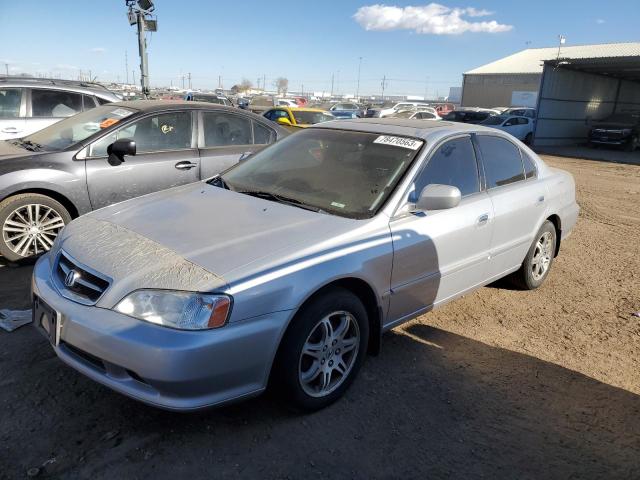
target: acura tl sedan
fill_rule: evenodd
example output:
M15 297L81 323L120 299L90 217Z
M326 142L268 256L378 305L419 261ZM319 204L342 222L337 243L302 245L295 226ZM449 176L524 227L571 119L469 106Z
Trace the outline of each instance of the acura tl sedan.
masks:
M36 256L50 249L58 233L71 219L90 211L121 201L160 190L209 178L288 134L286 130L259 116L234 108L198 102L131 101L100 106L61 121L26 137L0 143L0 254L12 262Z
M523 289L535 289L545 281L561 243L572 230L578 215L573 178L566 172L548 167L535 153L506 133L477 125L396 119L337 120L316 125L290 136L207 181L179 187L109 206L75 219L59 235L50 251L38 260L33 274L34 326L47 336L60 360L98 382L148 404L172 410L193 410L247 398L260 393L269 385L289 403L302 410L320 409L339 398L354 380L367 354L378 352L383 332L508 274Z

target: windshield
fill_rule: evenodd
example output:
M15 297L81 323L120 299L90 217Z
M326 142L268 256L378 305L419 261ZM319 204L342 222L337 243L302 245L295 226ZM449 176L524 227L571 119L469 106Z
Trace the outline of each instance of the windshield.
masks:
M370 218L379 210L418 154L423 141L404 137L318 128L301 131L280 141L227 171L222 178L229 188L236 191L249 192L261 192L287 198L297 203L350 218Z
M22 139L23 140L31 143L37 147L49 151L60 151L80 142L99 131L107 128L119 122L133 114L135 110L118 106L110 105L105 105L75 115L56 123Z
M505 117L497 116L491 116L481 122L481 124L486 125L502 125L502 124L506 119Z
M334 116L324 112L302 111L292 111L293 116L295 117L296 123L301 124L305 124L310 125L331 120L335 118Z

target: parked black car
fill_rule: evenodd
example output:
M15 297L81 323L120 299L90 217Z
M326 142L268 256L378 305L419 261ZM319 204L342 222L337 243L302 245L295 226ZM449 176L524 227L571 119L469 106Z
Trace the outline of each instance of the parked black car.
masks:
M442 118L444 120L456 122L475 124L479 124L491 116L492 112L474 110L458 109L445 114Z
M288 134L286 130L264 118L236 108L199 102L132 101L107 104L70 117L26 137L0 142L0 254L11 261L34 256L49 250L57 235L72 218L113 203L149 193L211 177Z
M589 146L594 147L600 145L606 145L623 147L626 151L633 151L637 148L640 148L640 112L638 113L617 113L610 116L599 122L595 122L589 132L588 139Z

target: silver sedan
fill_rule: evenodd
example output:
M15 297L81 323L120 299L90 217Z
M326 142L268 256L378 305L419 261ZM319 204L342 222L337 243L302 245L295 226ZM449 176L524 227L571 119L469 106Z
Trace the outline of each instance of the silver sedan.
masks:
M74 220L60 234L51 250L36 263L33 280L35 326L47 336L60 359L91 378L119 392L152 405L173 410L199 409L260 394L269 385L297 408L312 410L324 407L342 396L354 379L367 354L379 351L382 333L462 295L507 275L522 289L535 289L545 281L562 242L570 233L578 217L574 181L568 173L549 167L529 148L503 132L473 124L395 119L329 121L292 135L208 181L178 187L107 207Z

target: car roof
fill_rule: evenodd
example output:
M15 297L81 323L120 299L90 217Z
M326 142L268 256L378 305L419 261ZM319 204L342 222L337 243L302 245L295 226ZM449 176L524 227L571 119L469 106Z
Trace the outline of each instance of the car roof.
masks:
M54 90L58 90L95 95L112 101L118 99L116 94L103 85L93 82L76 81L70 80L49 79L25 77L5 77L0 77L0 86L5 87L34 88Z
M474 125L455 122L450 122L442 120L419 120L396 118L365 118L367 119L335 120L315 124L308 128L324 128L357 131L363 131L372 133L400 135L426 139L434 135L443 136L443 135L468 132L486 132L495 133L495 129L474 124Z
M234 107L218 104L214 104L207 102L176 100L132 100L130 101L122 101L109 104L111 106L115 105L146 112L165 110L169 109L175 110L208 109L216 109L229 111L237 113L238 109Z

